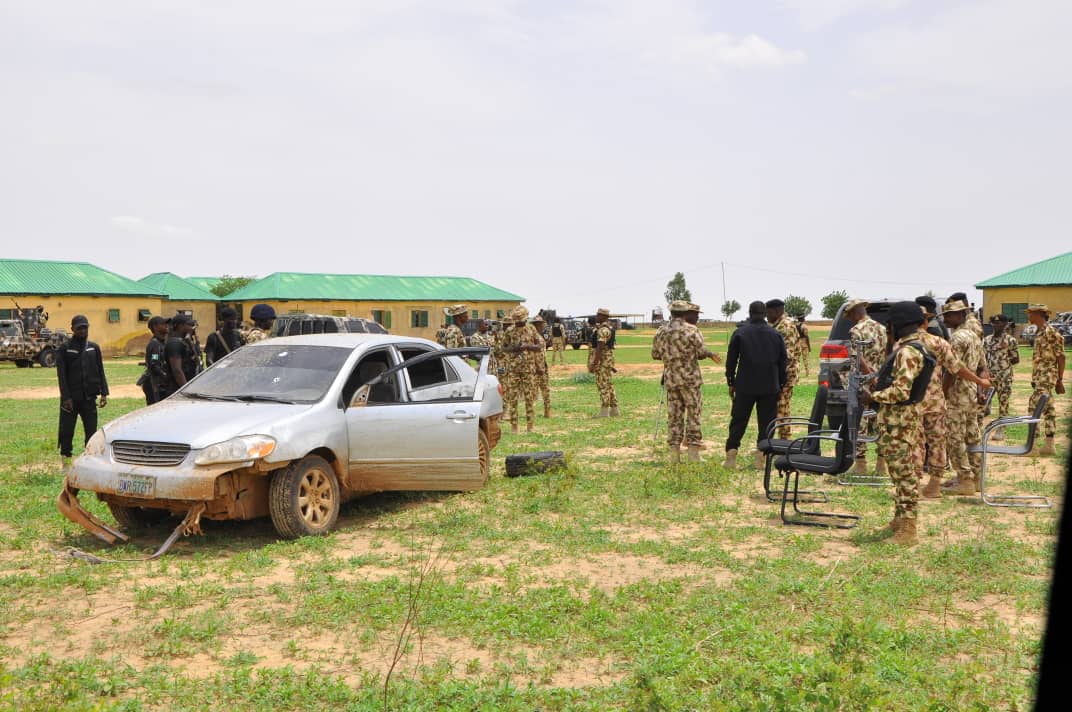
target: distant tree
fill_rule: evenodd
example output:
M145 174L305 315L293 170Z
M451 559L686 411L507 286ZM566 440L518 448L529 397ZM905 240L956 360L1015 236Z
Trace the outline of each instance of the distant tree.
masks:
M821 298L823 304L822 317L832 319L836 316L838 310L844 302L848 301L848 294L843 290L837 290L826 295Z
M686 285L684 274L678 271L671 280L667 284L667 288L664 294L667 304L677 300L682 300L691 302L691 294Z
M793 318L802 316L807 317L813 310L812 306L806 298L794 295L789 295L784 298L785 304L785 312Z
M217 296L224 297L256 280L252 277L236 277L228 275L223 275L220 279L218 283L211 288L211 292Z
M721 312L729 322L730 319L731 321L734 314L741 309L740 303L735 300L729 300L721 305Z

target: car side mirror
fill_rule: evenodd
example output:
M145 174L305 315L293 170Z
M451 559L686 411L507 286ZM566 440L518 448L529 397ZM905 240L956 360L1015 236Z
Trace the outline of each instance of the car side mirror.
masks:
M352 398L349 404L350 408L363 407L367 404L371 388L371 385L366 384L359 387Z

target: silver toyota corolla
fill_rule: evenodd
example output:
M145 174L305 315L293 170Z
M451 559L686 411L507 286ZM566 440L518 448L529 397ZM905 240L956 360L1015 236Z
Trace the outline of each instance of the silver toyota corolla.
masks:
M499 441L502 400L498 380L487 372L487 348L447 350L425 339L373 334L322 334L269 339L235 350L164 401L115 419L95 434L70 469L58 504L63 513L109 543L127 538L83 509L76 500L79 489L93 492L107 504L122 529L149 523L172 514L185 515L187 533L199 531L198 519L247 519L268 515L282 537L322 534L335 525L341 501L361 494L391 490L475 490L486 482L491 450Z

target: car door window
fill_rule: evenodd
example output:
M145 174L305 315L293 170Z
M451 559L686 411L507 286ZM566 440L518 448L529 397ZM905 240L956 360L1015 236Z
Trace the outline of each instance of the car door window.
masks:
M475 391L476 373L466 368L456 356L446 356L442 358L432 358L404 369L407 375L408 387L408 399L412 402L422 402L472 399ZM403 361L432 350L419 348L401 348L400 351Z
M390 354L387 349L381 349L367 354L361 358L354 368L343 389L343 402L349 404L358 388L390 368L392 364ZM400 403L397 374L392 374L384 382L373 385L370 390L367 405L376 405L395 404Z

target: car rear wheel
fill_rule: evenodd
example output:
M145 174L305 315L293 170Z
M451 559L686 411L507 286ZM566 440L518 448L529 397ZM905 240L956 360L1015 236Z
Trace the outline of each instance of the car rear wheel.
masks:
M32 366L32 361L24 359L18 359L14 361L17 368L26 368Z
M481 485L485 484L488 479L490 468L490 463L491 449L488 438L482 429L478 431L478 455L481 477Z
M273 475L269 489L269 511L274 526L281 537L288 538L325 534L333 528L338 518L341 497L339 484L333 469L327 461L317 456L310 456L278 470Z
M576 344L571 344L571 345L574 350L578 350L581 348L581 344L578 344L574 343Z
M170 515L169 510L139 507L130 507L113 503L107 503L113 517L122 529L127 530L151 527L167 519Z
M56 357L55 353L52 349L48 349L41 352L38 357L38 361L43 367L52 368L56 366Z

